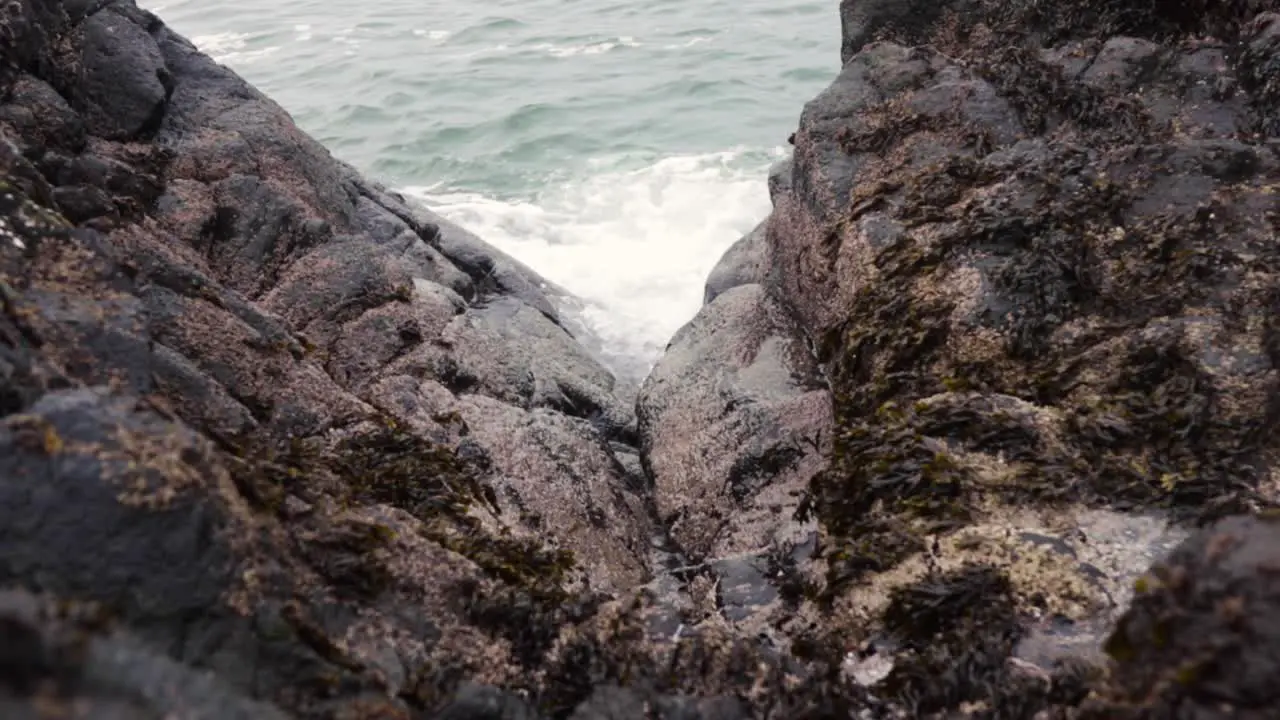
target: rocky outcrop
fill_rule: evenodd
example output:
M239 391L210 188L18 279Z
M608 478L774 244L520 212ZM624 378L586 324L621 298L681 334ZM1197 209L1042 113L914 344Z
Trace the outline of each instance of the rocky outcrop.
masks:
M613 378L571 334L554 301L562 292L469 233L360 176L298 130L281 109L132 3L23 0L0 24L0 467L0 715L7 717L605 718L1032 717L1266 716L1275 599L1273 513L1243 514L1275 504L1276 272L1280 10L1273 2L966 1L843 2L844 70L802 115L794 157L769 173L774 214L733 249L708 280L705 307L674 339L631 408Z
M705 308L673 341L639 396L643 456L672 537L712 578L685 582L692 606L709 586L721 615L741 631L763 621L774 643L806 658L826 652L849 680L910 717L962 710L998 717L1033 717L1037 712L1106 714L1134 702L1160 714L1192 695L1207 706L1212 681L1232 684L1224 696L1241 712L1262 702L1244 680L1186 678L1190 694L1150 697L1178 672L1171 653L1142 655L1113 675L1112 704L1081 703L1110 668L1125 632L1167 617L1145 607L1140 574L1202 522L1267 507L1277 502L1274 401L1280 369L1271 318L1280 284L1277 232L1276 77L1280 7L1270 2L1184 3L1061 2L845 0L841 5L844 68L831 86L804 108L792 158L771 172L772 217L728 252L709 280ZM1103 642L1137 581L1141 597L1109 644ZM785 455L759 483L743 483L736 472ZM1203 643L1232 642L1208 617ZM741 564L747 535L758 541L750 573ZM830 415L799 410L830 402ZM1201 536L1178 552L1197 554ZM1178 612L1213 612L1202 602ZM776 536L794 539L766 552ZM811 545L795 541L816 527ZM787 597L780 615L769 603Z
M297 129L283 110L132 3L31 1L15 4L4 20L0 152L0 585L51 594L0 607L3 620L24 643L4 643L5 671L39 657L28 682L5 686L13 713L29 713L48 673L60 678L50 702L89 702L86 716L407 717L441 708L464 678L539 694L557 680L540 669L561 638L649 579L651 517L642 482L622 463L634 461L635 415L614 393L614 379L563 328L546 281L471 235L358 175ZM128 638L46 617L39 603L99 603ZM61 647L81 636L92 650L63 658ZM590 689L556 695L572 708ZM166 682L183 685L178 695L158 694Z

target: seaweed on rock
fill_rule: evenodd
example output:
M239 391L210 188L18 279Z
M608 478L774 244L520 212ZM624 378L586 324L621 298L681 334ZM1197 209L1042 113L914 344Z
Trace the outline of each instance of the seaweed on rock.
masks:
M1006 660L1021 631L1011 587L1003 573L994 567L974 565L949 573L929 576L912 585L895 588L882 615L883 627L904 648L895 659L895 666L882 684L884 690L916 716L989 698L1006 669Z
M1097 678L1082 666L1023 673L1008 664L1035 594L1002 575L1009 568L962 566L965 534L1087 507L1162 513L1196 525L1274 504L1279 343L1271 320L1280 286L1280 246L1276 246L1280 168L1271 145L1280 32L1279 3L1271 0L1224 2L974 0L950 3L950 17L895 37L923 47L867 46L851 58L834 88L808 108L797 138L796 201L775 211L774 253L791 300L818 325L817 354L828 372L836 418L830 466L813 479L799 513L822 523L826 584L803 593L837 609L886 589L891 596L879 619L904 647L884 688L918 712L946 711L979 701L988 717L1028 717L1046 708L1077 705ZM928 641L911 636L911 627L932 628Z
M889 247L868 250L874 275L856 291L840 325L820 344L835 398L837 425L832 466L813 482L808 505L837 541L829 556L839 578L886 569L925 545L925 536L966 524L982 502L1062 502L1165 508L1203 520L1259 506L1259 466L1272 444L1267 404L1244 409L1237 398L1265 384L1265 375L1249 373L1227 381L1221 373L1229 361L1205 356L1203 342L1226 348L1261 341L1247 319L1269 303L1266 293L1243 288L1229 299L1224 293L1242 273L1280 270L1280 254L1267 237L1275 231L1248 210L1271 203L1275 167L1254 148L1170 140L1164 132L1128 134L1093 126L1105 109L1068 112L1069 133L1023 151L945 162L973 168L964 174L945 173L952 188L939 195L938 164L893 164L863 181L850 204L856 216L874 197L907 230ZM1233 186L1199 200L1170 196L1161 208L1162 179L1189 176ZM1036 103L1060 103L1073 97L1048 87L1036 90ZM918 213L922 197L939 197L926 217ZM978 285L957 291L965 273L980 276ZM1008 77L1024 77L1022 65L1009 68Z
M404 429L392 418L382 418L363 431L357 431L326 448L320 440L293 440L276 446L241 446L234 476L242 491L266 510L285 513L284 495L324 493L345 505L383 504L402 509L421 521L422 536L474 562L485 574L502 582L501 590L481 592L475 585L456 588L471 622L510 641L518 661L536 667L564 624L585 619L596 601L576 597L567 587L575 562L571 551L549 547L535 539L511 535L508 531L485 528L473 508L495 509L492 490L479 479L478 473L451 448ZM343 577L329 577L342 586L353 585L363 593L375 592L386 579L369 553L386 544L392 531L385 527L350 524L337 533L328 535L326 548L309 548L320 564L346 551L354 556Z
M875 688L915 717L959 707L982 708L980 715L995 720L1026 718L1076 705L1084 699L1097 674L1095 669L1066 663L1047 672L1009 660L1015 646L1026 630L1012 585L1002 569L986 564L967 564L952 571L931 573L912 584L895 588L880 620L890 639L899 647L891 673Z

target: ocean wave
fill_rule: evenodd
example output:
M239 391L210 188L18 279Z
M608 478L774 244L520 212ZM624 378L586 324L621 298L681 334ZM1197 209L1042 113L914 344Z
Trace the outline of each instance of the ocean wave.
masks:
M503 198L440 186L404 187L404 193L418 197L446 218L462 224L580 298L580 320L603 342L606 358L621 377L636 382L644 377L671 337L700 308L705 278L726 249L769 213L769 204L764 176L771 161L785 154L782 147L769 151L738 149L714 153L665 157L639 167L625 168L632 158L599 158L577 177L551 184L533 197Z
M622 36L600 41L581 44L570 44L540 43L533 48L553 57L563 58L581 55L593 55L602 54L620 48L640 48L644 44L629 36Z
M258 61L279 51L279 46L270 46L248 49L249 43L257 37L253 34L249 33L222 32L213 34L192 36L191 40L198 48L219 63L234 64L248 64Z

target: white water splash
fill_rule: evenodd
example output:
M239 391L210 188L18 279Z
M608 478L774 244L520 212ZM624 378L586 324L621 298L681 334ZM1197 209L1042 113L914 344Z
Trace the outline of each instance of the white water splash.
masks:
M248 45L253 38L253 34L243 33L226 32L222 33L192 36L191 42L217 62L227 64L247 65L272 55L280 49L276 46L248 49Z
M612 39L596 42L581 44L561 44L543 43L533 46L534 50L544 52L552 57L565 58L583 55L598 55L620 48L637 48L643 45L632 36L621 36Z
M743 168L743 150L710 154L670 157L638 170L610 170L604 161L596 162L600 172L546 187L538 196L519 201L502 201L472 193L450 192L431 187L408 187L405 192L419 198L443 216L461 224L582 299L581 319L603 342L606 359L622 380L640 381L661 354L671 336L700 309L706 277L725 250L763 218L770 211L764 167Z

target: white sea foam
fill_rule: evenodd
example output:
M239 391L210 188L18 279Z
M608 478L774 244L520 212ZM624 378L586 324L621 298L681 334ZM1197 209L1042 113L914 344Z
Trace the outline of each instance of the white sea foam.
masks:
M694 36L681 43L664 45L662 49L671 50L689 48L706 42L710 42L715 39L710 36Z
M449 39L454 34L450 31L444 30L429 30L420 28L412 30L412 34L417 37L425 37L432 41L439 42Z
M548 43L544 43L534 46L535 50L541 51L553 57L562 58L584 55L596 55L606 53L620 47L634 48L644 45L631 36L621 36L612 39L584 44L561 45Z
M638 170L616 171L597 165L598 173L550 186L524 201L500 201L477 194L446 191L429 187L409 187L404 192L420 198L443 216L458 222L578 296L583 302L581 321L602 340L606 359L621 378L635 381L644 377L673 334L696 313L701 304L706 276L726 249L765 216L769 209L764 166L744 167L742 151L670 157Z
M247 50L249 42L254 37L248 33L225 32L213 34L192 36L191 40L199 49L220 63L246 65L262 59L278 51L280 47L272 46Z

